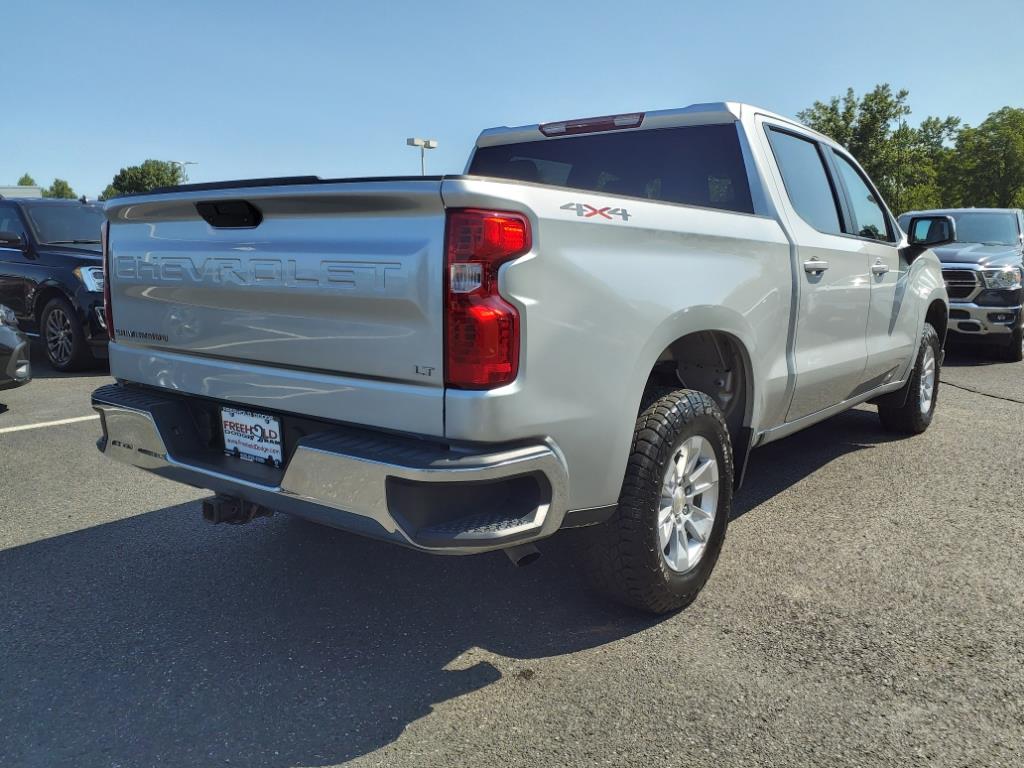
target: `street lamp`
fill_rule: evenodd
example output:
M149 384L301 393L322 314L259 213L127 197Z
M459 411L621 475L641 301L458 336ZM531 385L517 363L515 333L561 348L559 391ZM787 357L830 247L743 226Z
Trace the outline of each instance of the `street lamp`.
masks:
M172 160L171 163L177 166L181 169L182 181L187 183L188 179L188 175L186 170L186 166L191 165L196 165L199 163L196 161L176 161Z
M428 149L433 149L438 146L438 142L432 139L412 138L407 138L407 146L419 147L421 152L421 175L425 175L425 151Z

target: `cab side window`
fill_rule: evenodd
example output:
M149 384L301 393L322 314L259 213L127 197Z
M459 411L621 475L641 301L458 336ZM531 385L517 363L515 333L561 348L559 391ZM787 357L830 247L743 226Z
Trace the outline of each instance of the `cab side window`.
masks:
M854 219L851 234L891 243L893 239L889 226L888 218L875 194L861 174L845 157L837 152L833 152L838 172L847 191Z
M818 231L829 234L843 234L835 194L826 171L823 158L816 143L780 130L769 128L768 137L783 179L787 194L794 208L801 218Z

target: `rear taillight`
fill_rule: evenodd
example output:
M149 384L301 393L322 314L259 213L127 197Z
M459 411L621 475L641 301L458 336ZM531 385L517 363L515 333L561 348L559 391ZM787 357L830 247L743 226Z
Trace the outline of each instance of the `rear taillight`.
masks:
M517 377L520 340L519 312L498 293L498 270L502 264L529 251L531 247L531 234L528 220L522 214L470 209L456 209L448 212L446 248L446 386L464 389L489 389L509 383Z
M104 309L104 320L108 337L112 342L114 339L114 328L112 320L111 291L111 282L112 274L109 253L109 221L105 221L101 228L101 244L103 259L104 274L103 287Z

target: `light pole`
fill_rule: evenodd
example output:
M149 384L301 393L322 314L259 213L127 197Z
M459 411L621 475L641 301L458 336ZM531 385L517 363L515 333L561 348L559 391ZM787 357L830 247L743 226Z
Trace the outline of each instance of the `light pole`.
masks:
M186 170L186 166L191 165L196 165L199 163L196 161L173 161L172 159L171 163L177 166L181 169L182 182L188 182L188 175Z
M433 149L438 146L438 142L432 139L412 138L407 138L407 146L419 147L421 154L421 175L425 175L425 151L428 149Z

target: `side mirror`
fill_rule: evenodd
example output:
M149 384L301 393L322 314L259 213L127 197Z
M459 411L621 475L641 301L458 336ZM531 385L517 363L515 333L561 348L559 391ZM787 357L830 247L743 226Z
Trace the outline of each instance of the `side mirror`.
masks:
M19 248L23 248L25 243L21 235L10 231L0 231L0 247Z
M915 216L910 219L908 230L908 244L912 246L918 246L923 249L939 246L954 242L956 238L956 230L955 221L951 216L943 215L933 215L931 216Z
M903 251L908 262L912 262L919 255L927 249L951 243L956 240L956 226L953 217L945 215L912 216L907 227L908 245Z

